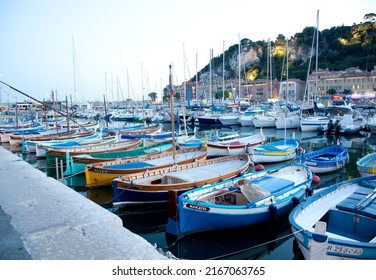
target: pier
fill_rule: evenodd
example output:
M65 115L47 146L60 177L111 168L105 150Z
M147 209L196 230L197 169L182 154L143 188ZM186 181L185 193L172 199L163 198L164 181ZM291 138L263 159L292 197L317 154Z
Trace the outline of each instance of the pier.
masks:
M33 167L14 154L0 146L0 259L17 260L148 260L162 260L167 258L156 250L154 246L141 237L124 228L121 219L116 215L103 208L70 188Z

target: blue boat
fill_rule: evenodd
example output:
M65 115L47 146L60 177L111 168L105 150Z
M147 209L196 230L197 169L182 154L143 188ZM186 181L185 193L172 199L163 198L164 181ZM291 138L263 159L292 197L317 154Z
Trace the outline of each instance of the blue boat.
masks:
M303 153L294 159L305 163L306 166L310 168L313 173L324 173L333 172L343 168L348 160L349 160L349 156L348 152L345 148L340 145L333 145L316 151L312 151L307 153Z
M363 157L356 162L357 166L357 168L361 176L367 176L376 175L376 152L372 153L371 153Z
M221 229L236 228L254 225L275 220L280 216L289 213L306 195L310 190L310 186L312 179L312 172L303 164L292 164L281 167L267 169L263 171L247 174L231 179L209 185L205 187L193 189L184 193L178 197L178 201L175 205L170 203L170 209L175 206L175 211L170 211L170 216L166 230L168 234L180 237L189 234L205 231Z
M376 176L368 176L345 181L326 188L312 196L300 204L290 213L289 218L292 230L303 257L308 260L315 259L331 259L338 260L342 259L357 260L370 260L376 258Z

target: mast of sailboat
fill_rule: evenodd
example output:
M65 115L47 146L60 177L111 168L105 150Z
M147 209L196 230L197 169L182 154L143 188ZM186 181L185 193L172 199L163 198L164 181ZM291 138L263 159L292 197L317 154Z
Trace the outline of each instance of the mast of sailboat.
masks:
M238 33L239 46L238 53L239 51L238 58L238 81L239 87L238 92L239 90L238 95L239 99L240 97L241 85L241 75L240 77L241 73L240 69L241 67L241 48L240 33Z
M58 123L57 112L56 106L57 96L57 90L55 90L55 95L54 97L54 92L52 89L52 91L53 107L55 108L54 113L55 122L56 130L56 134L59 135L58 129L59 129Z
M225 81L224 83L225 79L224 75L225 71L225 40L223 40L223 58L222 65L223 63L222 68L222 101L224 101L225 97L225 85L224 87Z
M197 103L198 97L198 54L196 53L196 73L195 88L195 97Z
M210 59L209 66L210 64L209 71L210 69L209 73L210 71L209 80L209 92L211 99L212 107L211 111L213 115L214 103L214 102L212 90L212 61L213 53L213 49L210 49Z
M72 51L73 67L73 91L74 101L77 102L77 98L76 93L77 89L76 88L76 60L75 55L74 38L72 34Z
M288 89L288 61L289 53L288 36L286 39L286 90L285 107L285 118L284 116L285 123L284 132L285 146L286 144L287 133L286 124L287 113L288 107L287 109L288 99L289 92Z
M128 99L126 103L126 109L128 109L128 103L130 99L130 90L129 81L129 77L128 68L127 71L127 87L128 95Z
M317 34L316 39L316 63L315 83L314 97L314 101L318 101L316 100L317 96L317 80L318 62L318 51L319 33L319 10L317 10L317 14L316 31Z
M70 133L70 129L69 118L69 111L68 102L68 98L66 95L66 113L68 117L67 118L67 130L68 134Z
M272 101L273 98L273 87L272 70L272 49L271 42L269 39L269 62L270 68L269 66L270 76L270 92L271 96L270 97Z
M188 135L186 121L185 103L186 95L187 95L186 78L185 72L186 64L186 60L185 47L183 43L183 69L184 77L183 75L184 81L184 93L182 97L182 113L183 119L184 131L184 135L186 136ZM189 100L188 102L190 102Z
M175 164L175 156L176 152L175 147L175 125L174 106L174 94L172 82L172 68L170 64L169 66L169 85L170 93L171 111L171 126L172 136L173 152L172 150L173 156L173 161Z

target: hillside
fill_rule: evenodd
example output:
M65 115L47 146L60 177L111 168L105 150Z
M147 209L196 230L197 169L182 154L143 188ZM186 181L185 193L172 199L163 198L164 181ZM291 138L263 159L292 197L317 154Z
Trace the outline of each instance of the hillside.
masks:
M358 67L364 70L371 70L376 64L376 14L371 13L364 16L364 23L355 24L352 26L339 26L319 31L318 56L318 68L333 70L343 70L350 67ZM316 47L314 44L311 58L312 42L317 43L313 38L316 28L314 27L307 27L288 39L289 53L289 78L297 78L302 80L306 80L310 59L311 61L311 70L316 68L315 61L316 61L315 52ZM241 78L249 81L257 79L267 78L268 41L255 41L245 38L240 41L241 49ZM222 77L223 69L223 54L225 57L225 79L238 79L238 61L239 45L235 44L227 49L224 53L212 59L212 72ZM271 42L272 70L272 77L280 80L286 48L286 37L281 33L275 40ZM199 75L209 72L209 63L197 74ZM195 81L195 75L190 81Z

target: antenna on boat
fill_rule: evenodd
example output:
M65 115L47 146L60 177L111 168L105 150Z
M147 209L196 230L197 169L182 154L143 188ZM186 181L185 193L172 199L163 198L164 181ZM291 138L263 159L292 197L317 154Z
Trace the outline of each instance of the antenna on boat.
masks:
M169 83L171 108L171 123L172 137L173 151L172 149L173 155L173 161L175 164L175 155L176 151L175 146L175 125L174 106L174 93L172 83L172 67L170 63L169 68Z

